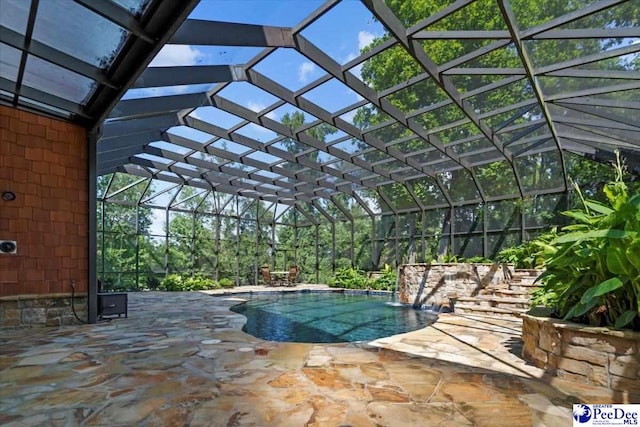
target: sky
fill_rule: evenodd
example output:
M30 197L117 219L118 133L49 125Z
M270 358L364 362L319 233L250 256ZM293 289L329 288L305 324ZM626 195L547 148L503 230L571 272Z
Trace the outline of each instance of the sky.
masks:
M347 0L340 3L304 30L301 34L340 64L344 64L357 57L362 49L384 33L384 28L360 2ZM294 27L325 2L320 0L202 0L189 17L193 19L288 27ZM176 45L166 45L152 62L150 67L167 66L232 65L244 64L261 52L262 48L244 47ZM255 66L255 70L292 90L298 90L324 75L323 71L318 65L292 49L280 48ZM334 78L303 96L331 113L362 100L359 95ZM219 95L257 112L275 102L277 98L246 82L234 82L221 91ZM175 87L136 89L129 90L123 99L200 92L213 88L213 84ZM203 107L191 112L193 116L226 128L234 126L240 122L239 118L212 107ZM240 128L238 133L263 142L271 140L278 135L266 129L253 124ZM268 113L267 118L280 121L285 114L295 112L296 108L288 104ZM169 132L202 141L202 136L186 127L174 128ZM248 151L245 147L229 142L224 148L237 154ZM251 156L257 160L273 163L273 156L258 152ZM150 145L180 152L174 145L164 142L156 142ZM355 76L360 77L360 65L350 69ZM341 116L348 121L353 121L354 111ZM160 231L162 219L158 218L154 225ZM306 114L308 122L316 119ZM158 159L143 153L142 157ZM167 203L160 197L156 202Z
M347 0L340 3L304 30L302 35L338 62L344 64L357 57L362 49L384 33L384 29L360 2ZM190 19L215 20L260 25L294 27L325 2L314 0L202 0L190 15ZM244 64L261 52L263 48L218 46L166 45L149 65L153 67L165 66L234 65ZM291 90L298 90L324 75L324 71L316 64L293 49L279 48L255 66L255 70ZM332 79L304 95L306 99L331 112L337 111L361 100L359 95L336 79ZM276 102L277 98L247 82L233 82L217 94L257 112ZM197 92L203 92L216 86L216 84L136 89L129 90L123 99ZM193 111L190 115L228 129L239 123L241 119L212 107L203 107ZM238 129L238 133L261 142L266 142L278 136L271 131L253 123ZM287 104L267 114L269 119L281 121L284 115L299 111L296 107ZM169 132L189 137L197 137L196 133L186 128L174 128ZM351 123L356 111L352 110L340 117ZM229 142L229 148L238 155L243 150ZM361 65L350 69L353 74L360 77ZM165 142L154 144L159 148L175 148ZM305 114L306 122L313 121L315 117ZM338 137L344 134L338 133L333 137ZM343 142L340 148L347 148Z

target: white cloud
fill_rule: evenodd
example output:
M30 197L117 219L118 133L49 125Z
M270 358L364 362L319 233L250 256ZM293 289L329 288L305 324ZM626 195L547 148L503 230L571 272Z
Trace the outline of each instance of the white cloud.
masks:
M199 50L187 45L165 45L153 60L149 66L181 66L194 65L201 61L204 57L204 54Z
M354 109L342 115L341 118L349 123L353 124L353 122L354 118L358 111L358 109Z
M357 53L353 53L353 52L347 55L344 61L344 63L347 63L359 56Z
M314 70L315 72L316 65L311 62L306 61L308 62L303 62L300 66L298 72L298 77L300 82L306 82L308 78L309 74L311 74Z
M247 104L247 108L255 112L259 112L263 110L266 106L256 102L252 101L248 101ZM273 111L272 111L268 113L264 116L266 117L273 120L277 120L277 114Z
M373 34L366 31L360 31L358 34L358 48L361 50L365 47L369 45L374 40L376 36Z

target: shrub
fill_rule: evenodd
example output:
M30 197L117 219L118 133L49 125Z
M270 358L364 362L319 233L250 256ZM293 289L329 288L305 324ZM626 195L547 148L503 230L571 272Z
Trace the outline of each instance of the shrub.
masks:
M196 291L214 289L219 288L219 285L213 280L201 274L197 274L190 277L183 277L177 274L173 274L166 277L160 284L160 288L166 291Z
M517 246L502 249L498 254L497 258L497 262L513 264L516 268L525 269L542 268L545 258L540 243L543 242L548 243L557 237L557 230L554 228L548 232L541 234L537 239L523 243Z
M485 264L493 263L494 262L490 259L486 258L482 256L476 256L466 259L462 259L461 263L462 262L470 263Z
M384 268L379 276L372 280L369 280L369 288L376 290L394 291L396 286L396 271L392 269L389 265L385 264Z
M172 274L163 279L160 285L160 289L167 291L183 291L183 280L181 276L177 274Z
M328 285L332 287L348 289L368 289L394 291L396 283L396 271L386 264L380 275L373 279L368 278L364 271L351 268L341 268L337 269L333 277L328 281Z
M630 327L635 330L640 330L640 194L629 197L627 186L623 180L623 170L618 156L615 181L606 184L603 190L607 198L607 203L584 199L577 185L576 190L582 202L582 208L562 213L574 220L575 224L563 227L557 238L548 243L543 241L535 242L544 250L546 271L541 276L542 287L536 294L533 302L552 306L557 316L597 326Z
M350 268L342 268L336 269L333 277L328 281L328 285L332 287L350 289L367 289L369 285L369 280L363 271L348 267Z
M231 279L227 278L223 278L218 281L218 283L219 287L224 288L232 288L236 285L235 284Z

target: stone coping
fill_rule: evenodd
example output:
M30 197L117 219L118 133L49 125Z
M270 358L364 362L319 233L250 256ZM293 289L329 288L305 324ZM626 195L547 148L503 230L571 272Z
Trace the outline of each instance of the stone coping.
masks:
M536 308L531 310L527 313L521 314L522 319L523 318L529 319L539 324L543 323L552 324L555 328L572 330L597 335L604 335L634 340L640 342L640 332L629 330L617 330L605 327L597 327L565 320L548 316L549 312L547 309Z
M48 293L46 294L24 294L20 295L4 296L0 297L0 301L16 301L25 300L44 299L67 298L71 298L73 293ZM87 292L77 292L73 294L74 297L87 297Z
M463 264L470 265L506 265L512 267L515 265L510 263L490 262L472 262L474 263L466 262L452 262L448 263L440 262L432 262L430 263L411 263L401 264L400 267L409 266L415 266L436 265L440 266L442 265L446 266L455 265L465 265Z
M207 291L201 291L216 297L221 296L229 296L245 294L263 294L306 293L345 293L367 295L377 295L392 296L396 292L392 291L377 290L361 289L332 288L324 289L307 289L301 288L273 289L267 288L260 290L242 290L238 287L237 290L226 290L222 293L211 293Z

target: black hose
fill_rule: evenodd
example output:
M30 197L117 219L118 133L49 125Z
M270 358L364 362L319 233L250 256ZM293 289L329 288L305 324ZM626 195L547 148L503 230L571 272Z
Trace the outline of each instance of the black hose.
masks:
M72 281L71 284L72 291L71 302L72 311L76 319L80 322L84 324L88 324L88 322L83 321L78 315L75 309L74 301L75 297L75 281Z

